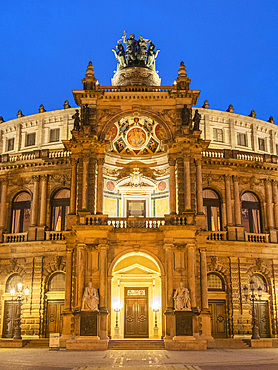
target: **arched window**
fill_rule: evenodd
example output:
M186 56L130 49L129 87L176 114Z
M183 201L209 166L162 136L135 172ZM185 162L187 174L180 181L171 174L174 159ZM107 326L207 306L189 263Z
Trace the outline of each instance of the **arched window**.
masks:
M214 273L209 273L207 277L208 290L211 291L224 291L225 289L225 285L223 279L218 274Z
M241 198L242 204L242 224L244 227L246 232L255 233L261 233L261 218L260 203L258 199L253 193L249 192L245 192L242 196Z
M220 231L222 227L221 216L221 203L218 194L214 191L210 189L204 189L203 192L203 205L204 213L206 214L207 230L216 231Z
M11 293L9 292L13 289L17 290L18 283L22 283L22 279L20 275L18 274L12 274L7 280L5 290L6 293Z
M253 288L254 288L256 292L260 286L261 290L261 291L267 293L267 284L265 279L261 274L257 274L257 273L253 275L252 276L250 280L250 286L252 281L253 283Z
M67 189L62 189L56 193L52 201L52 222L51 229L54 231L61 231L66 230L67 226L67 223L66 216L69 212L70 200L70 191Z
M65 273L61 272L56 272L58 273L54 273L51 277L48 284L48 291L52 292L55 291L64 291L65 289Z
M25 192L20 192L14 199L12 203L12 219L11 232L13 233L17 233L26 232L28 229L30 222L31 199L31 197L29 193Z

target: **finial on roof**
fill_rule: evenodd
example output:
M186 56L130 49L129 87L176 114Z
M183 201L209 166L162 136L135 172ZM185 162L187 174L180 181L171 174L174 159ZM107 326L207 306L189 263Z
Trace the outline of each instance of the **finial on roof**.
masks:
M39 108L39 113L41 113L46 112L46 111L43 104L41 104Z
M68 100L65 100L64 105L63 104L64 109L72 108L71 107L69 104Z
M256 117L255 110L251 110L251 113L249 115L250 117L255 118Z
M21 110L18 110L17 117L17 118L24 117L24 116Z
M98 83L98 82L94 75L94 69L92 65L92 62L90 61L87 67L85 78L82 79L83 87L84 90L95 90Z
M231 103L226 111L232 113L234 112L234 109L232 104Z
M189 86L191 81L187 76L186 70L185 67L183 60L180 64L178 74L178 76L174 83L176 86L177 90L189 90Z
M209 109L210 106L208 100L205 100L203 105L202 108Z
M270 116L268 120L268 122L273 123L275 122L273 118L273 116Z
M2 116L0 116L0 123L1 123L5 122Z

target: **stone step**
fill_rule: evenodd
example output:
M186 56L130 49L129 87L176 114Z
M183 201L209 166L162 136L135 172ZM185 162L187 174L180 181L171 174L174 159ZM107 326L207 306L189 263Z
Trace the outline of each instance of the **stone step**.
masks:
M250 348L247 343L244 342L243 339L237 338L216 338L212 340L208 340L207 348L218 348L237 349L245 349Z
M45 348L49 347L49 338L43 338L39 339L32 339L27 343L25 347L28 348Z
M108 349L115 350L113 349L134 350L161 350L165 349L164 342L163 340L150 340L146 339L146 340L127 339L123 339L121 340L110 340L108 344Z

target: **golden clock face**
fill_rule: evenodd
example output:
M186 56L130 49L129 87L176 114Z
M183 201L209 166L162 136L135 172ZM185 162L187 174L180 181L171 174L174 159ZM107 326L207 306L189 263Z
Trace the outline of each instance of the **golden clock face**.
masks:
M164 129L160 124L145 116L136 115L132 116L127 116L116 122L107 131L105 139L112 143L112 151L124 155L136 155L134 156L151 155L161 152L162 141L168 138Z

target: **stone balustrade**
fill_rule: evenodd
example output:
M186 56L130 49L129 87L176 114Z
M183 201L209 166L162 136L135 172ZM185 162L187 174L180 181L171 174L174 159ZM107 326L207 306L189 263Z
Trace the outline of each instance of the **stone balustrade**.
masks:
M262 243L268 243L269 241L269 234L253 233L247 233L246 231L245 236L245 241L249 242Z
M227 232L225 231L214 231L216 232L211 232L209 236L208 235L207 240L212 240L216 241L227 240Z
M46 231L45 234L46 241L47 240L55 241L60 240L65 240L65 232L61 231Z
M28 239L28 232L23 232L25 233L17 233L3 234L4 242L5 243L11 243L22 242L26 242Z

